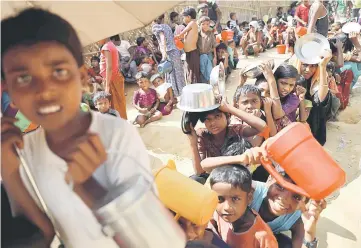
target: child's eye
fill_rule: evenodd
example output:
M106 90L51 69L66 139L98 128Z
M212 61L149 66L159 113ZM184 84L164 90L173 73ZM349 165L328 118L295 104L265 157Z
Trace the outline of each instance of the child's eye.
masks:
M225 199L223 198L225 197L219 196L218 197L218 202L220 203L224 202Z
M61 80L63 80L67 78L69 74L69 71L68 70L59 68L60 69L55 69L53 73L53 75L57 78Z
M299 195L293 195L294 199L297 201L301 201L302 199L303 198Z
M22 75L16 78L17 85L18 83L21 86L23 86L30 83L32 79L32 76L28 75Z
M239 201L241 199L238 197L232 197L232 201Z

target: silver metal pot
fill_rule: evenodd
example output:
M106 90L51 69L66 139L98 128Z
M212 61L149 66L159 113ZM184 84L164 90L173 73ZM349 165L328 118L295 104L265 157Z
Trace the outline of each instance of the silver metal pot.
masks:
M260 64L262 63L256 63L254 64L248 65L244 70L243 75L244 73L247 77L248 78L255 78L259 76L263 73L260 67ZM271 67L273 69L275 64L273 59L272 59L267 62Z
M190 84L184 87L182 91L181 99L177 106L181 110L189 112L202 112L212 110L217 108L221 105L217 103L213 88L210 84L199 83L197 84Z
M139 174L132 177L128 180L109 192L97 205L93 211L98 220L103 227L104 234L113 238L118 245L123 248L159 248L163 247L184 248L186 244L186 238L184 233L178 224L174 221L170 211L165 208L154 193L150 182L142 175Z
M226 81L225 70L223 63L221 61L221 63L213 68L210 75L210 83L213 87L214 94L217 95L225 96L225 92L226 88L225 85Z

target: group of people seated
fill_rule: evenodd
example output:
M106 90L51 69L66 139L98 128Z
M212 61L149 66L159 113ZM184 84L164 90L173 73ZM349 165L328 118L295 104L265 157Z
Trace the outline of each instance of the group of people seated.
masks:
M300 122L307 126L320 144L324 145L326 141L326 121L337 119L337 110L346 108L350 92L361 74L359 69L361 46L358 41L360 32L342 33L342 23L335 23L329 33L330 50L326 50L324 56L318 64L304 64L295 55L277 67L274 73L267 61L260 65L262 74L251 83L242 69L239 84L230 103L223 97L219 108L195 114L195 118L204 124L204 128L191 127L191 131L188 135L193 161L194 175L190 177L201 184L208 184L218 195L219 202L216 211L207 226L197 226L184 218L179 221L189 241L203 241L203 247L248 247L291 247L308 248L317 246L316 227L320 214L326 205L324 200L316 201L283 188L260 164L260 158L265 152L263 145L268 137L272 137L293 122ZM298 35L292 18L286 23L272 17L265 23L254 16L250 22L237 23L235 12L231 14L228 28L222 29L219 23L209 16L211 10L219 15L219 11L215 4L202 2L198 8L186 7L182 13L183 21L175 11L170 14L171 26L164 23L164 15L159 16L153 23L152 48L144 37L138 37L133 52L129 42L121 40L118 35L110 37L101 50L101 57L91 57L91 67L88 71L89 81L84 85L81 110L85 112L92 110L126 119L124 86L118 86L127 79L136 81L139 87L133 94L133 106L139 113L132 123L141 127L170 114L181 96L182 90L186 83L209 83L212 69L222 62L229 75L241 61L238 53L239 47L245 56L256 55L279 44L286 44L291 54ZM279 173L289 182L295 182L278 166ZM106 118L109 123L115 122L115 118ZM167 69L166 61L171 64L171 70ZM290 230L292 236L283 235ZM5 87L2 95L7 93Z

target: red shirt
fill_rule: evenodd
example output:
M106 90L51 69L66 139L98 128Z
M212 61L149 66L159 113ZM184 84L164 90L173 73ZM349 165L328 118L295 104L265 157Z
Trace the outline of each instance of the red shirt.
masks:
M295 12L295 16L297 16L302 20L307 23L308 22L310 6L307 7L302 4L297 7ZM303 25L299 22L297 22L297 27L302 27Z

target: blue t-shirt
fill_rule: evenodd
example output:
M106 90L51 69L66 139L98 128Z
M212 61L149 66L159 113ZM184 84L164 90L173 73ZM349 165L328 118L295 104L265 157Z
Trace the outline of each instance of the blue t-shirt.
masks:
M272 229L273 233L277 233L276 234L281 232L290 230L291 228L301 216L301 212L302 211L298 210L297 211L291 214L283 215L278 217L272 221L267 223L270 227ZM256 186L253 196L253 200L250 206L253 209L258 212L260 208L265 197L267 196L268 188L265 183L255 181L253 182L257 185Z

